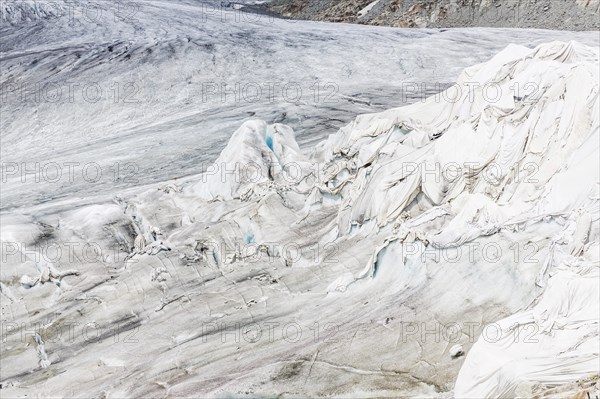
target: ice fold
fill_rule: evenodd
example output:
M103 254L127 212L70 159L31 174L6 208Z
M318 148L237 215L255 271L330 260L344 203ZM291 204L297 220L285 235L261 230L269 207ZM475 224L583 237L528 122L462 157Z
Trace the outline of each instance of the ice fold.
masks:
M232 136L227 146L221 153L216 161L208 166L201 182L195 185L191 190L195 196L207 201L239 199L248 199L272 186L283 187L288 186L292 183L298 183L303 179L308 160L301 153L295 139L294 133L292 129L282 124L268 125L263 121L255 120L244 123Z

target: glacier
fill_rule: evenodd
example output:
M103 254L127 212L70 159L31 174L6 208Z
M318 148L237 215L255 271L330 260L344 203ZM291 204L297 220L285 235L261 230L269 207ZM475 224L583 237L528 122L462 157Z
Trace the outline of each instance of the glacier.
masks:
M130 74L130 63L99 62L115 51L100 52L117 30L132 29L122 34L166 35L153 46L181 49L168 56L159 49L153 63L140 62L132 72L146 78L163 73L147 85L166 99L118 107L103 99L100 104L79 103L35 136L36 124L51 117L58 105L42 103L29 110L9 96L2 109L2 160L85 161L107 154L119 162L135 162L143 173L134 185L105 179L94 186L81 181L57 186L22 181L20 175L3 171L2 238L2 391L8 397L259 397L280 396L489 398L532 397L568 384L595 382L599 373L600 157L599 53L596 34L507 30L412 31L273 20L225 24L213 15L197 27L198 8L187 2L177 3L183 12L162 15L161 2L149 2L139 9L135 26L113 22L97 25L97 30L48 22L48 44L38 33L30 32L35 52L19 39L34 26L6 27L9 75L1 75L5 86L27 78L29 59L43 53L50 76L58 70L58 81L76 76L108 81L115 73ZM297 108L283 102L226 103L217 98L203 104L198 90L182 103L175 100L180 73L168 57L181 57L183 71L199 52L184 38L206 33L208 28L225 31L231 41L244 31L258 43L292 28L311 45L333 35L366 62L354 66L360 79L349 79L340 92L382 92L382 104L374 105L356 96L328 110L339 117L361 114L328 137L323 137L326 106L304 102ZM444 90L393 109L394 89L385 78L398 71L398 63L361 44L366 34L408 51L417 45L401 35L432 45L447 44L434 58L445 83ZM308 62L287 54L324 80L341 70L333 56L323 55L337 47L326 43L308 50ZM69 43L66 58L80 52L81 66L59 69L66 56L49 45L59 37ZM294 73L276 57L258 51L244 48L281 74ZM146 38L129 46L130 59L146 57ZM231 81L245 79L247 64L233 59ZM402 73L431 81L431 69L415 67ZM361 52L370 50L382 75L367 79L373 67ZM286 112L303 116L274 124ZM189 157L203 139L206 153ZM270 72L256 67L257 82ZM459 62L453 55L477 50ZM152 24L158 19L171 21L168 27ZM282 48L290 38L272 38ZM209 39L217 46L224 39L215 35ZM227 60L232 44L219 54ZM481 43L464 43L463 34ZM254 109L260 115L238 118ZM88 134L68 140L78 130Z

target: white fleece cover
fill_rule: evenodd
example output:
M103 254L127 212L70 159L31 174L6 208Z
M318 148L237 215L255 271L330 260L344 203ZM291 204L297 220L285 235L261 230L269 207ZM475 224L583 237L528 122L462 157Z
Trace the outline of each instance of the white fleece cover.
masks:
M452 101L435 96L425 102L372 115L363 115L321 144L311 159L324 163L322 170L332 169L341 172L317 179L310 204L310 213L326 197L340 200L337 222L338 240L349 234L353 224L363 225L373 219L379 228L397 222L400 227L393 245L403 242L417 219L430 212L446 208L447 222L421 231L429 245L444 247L461 245L483 235L521 229L532 224L543 230L542 220L559 220L565 227L554 242L539 280L547 287L532 306L497 322L503 334L492 342L481 339L472 347L458 376L454 393L457 398L513 397L519 383L526 381L548 384L563 384L599 372L598 229L599 139L598 50L573 43L554 42L530 49L520 46L510 46L486 63L467 68L456 83L462 89L447 95ZM295 162L302 166L310 161L300 156L292 134L275 136L276 149L269 151L264 139L287 127L254 122L246 124L235 134L217 162L229 164L255 162L265 168ZM198 190L241 194L247 191L217 179L198 185ZM429 204L405 222L401 216L419 195ZM436 170L436 166L452 165L463 171L450 181L445 174L425 173ZM540 327L526 339L515 339L517 329L534 324ZM531 178L514 178L509 172L528 168L536 171ZM536 88L531 93L519 94L528 84ZM379 268L388 266L384 260Z

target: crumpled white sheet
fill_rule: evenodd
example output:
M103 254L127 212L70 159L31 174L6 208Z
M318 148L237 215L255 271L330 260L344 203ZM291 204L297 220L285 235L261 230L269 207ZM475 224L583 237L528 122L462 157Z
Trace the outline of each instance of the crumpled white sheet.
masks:
M467 69L457 83L464 87L476 83L497 82L502 94L496 102L485 101L483 92L475 89L473 101L469 101L467 91L453 105L431 98L425 103L358 118L352 125L330 138L322 151L330 163L344 154L351 158L355 147L368 147L371 153L379 152L382 163L369 157L372 166L369 178L360 170L348 179L355 179L353 190L349 190L345 208L340 209L340 231L348 231L352 222L375 218L381 226L393 221L419 193L424 193L434 206L450 202L454 217L444 228L430 236L433 245L440 247L462 244L479 236L493 233L515 221L526 223L548 215L572 216L575 227L566 249L554 248L552 269L554 273L540 302L532 309L500 321L502 336L494 343L482 337L471 350L459 375L454 394L459 398L511 397L520 382L528 381L546 384L561 384L599 373L598 304L598 262L581 261L577 267L556 255L561 251L584 260L590 250L598 250L597 242L585 245L591 235L598 241L598 192L600 148L598 80L598 51L572 43L551 43L532 50L512 45L487 63ZM402 153L396 145L391 160L383 162L390 141L378 136L391 137L399 126L405 136L427 133L431 141L420 148ZM530 327L531 336L515 340L515 324ZM451 164L461 171L451 180L438 171ZM529 84L534 91L528 96L513 89L525 90ZM372 148L372 143L381 143L378 150Z

